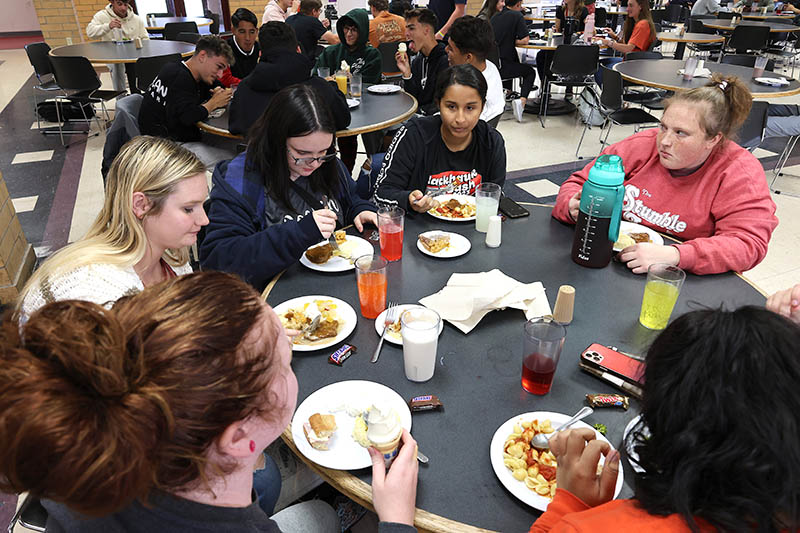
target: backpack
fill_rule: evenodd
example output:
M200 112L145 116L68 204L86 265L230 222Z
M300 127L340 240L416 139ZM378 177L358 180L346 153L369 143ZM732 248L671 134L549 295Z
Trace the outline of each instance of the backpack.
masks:
M605 116L602 112L600 102L594 90L587 86L581 93L579 99L578 110L582 122L591 126L600 126L604 124L605 120Z
M92 104L86 102L82 104L70 101L58 101L58 112L56 106L56 100L48 100L43 102L38 103L36 109L37 114L44 120L50 122L61 122L69 120L84 120L84 118L90 119L96 115ZM80 110L83 106L83 112Z

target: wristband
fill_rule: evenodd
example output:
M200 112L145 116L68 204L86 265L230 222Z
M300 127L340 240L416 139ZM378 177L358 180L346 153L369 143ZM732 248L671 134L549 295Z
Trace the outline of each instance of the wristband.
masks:
M444 35L441 31L437 31L435 35L435 37L439 38L440 39L444 39Z

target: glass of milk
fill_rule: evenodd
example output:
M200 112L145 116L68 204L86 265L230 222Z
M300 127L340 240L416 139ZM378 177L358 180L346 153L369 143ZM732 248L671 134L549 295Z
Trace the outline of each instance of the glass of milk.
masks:
M476 230L483 233L487 233L490 216L497 215L501 191L501 187L496 183L482 183L475 189L476 205Z
M403 355L405 372L407 379L417 382L423 382L432 378L435 369L439 330L441 319L438 313L430 309L418 307L407 310L401 316L401 334L403 341Z

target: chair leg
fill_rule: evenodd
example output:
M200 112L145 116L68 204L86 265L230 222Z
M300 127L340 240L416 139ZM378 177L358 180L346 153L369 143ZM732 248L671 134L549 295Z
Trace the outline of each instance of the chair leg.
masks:
M782 153L780 155L773 172L773 177L769 186L771 190L775 191L774 185L781 173L798 140L800 136L793 136L788 142Z
M546 118L547 108L550 91L550 84L549 80L544 83L544 92L541 98L540 102L540 106L539 119L542 127L545 128L545 124Z
M607 144L607 140L610 133L611 129L613 126L613 121L609 119L607 119L607 121L609 125L605 135L605 137L601 142L602 147L605 147Z
M575 154L578 159L583 159L581 158L583 157L579 156L579 151L586 132L591 122L592 117L593 113L593 108L590 112L589 118L587 122L585 124L578 144L576 149L576 153Z
M63 132L60 108L59 100L56 97L55 104L57 116L58 126L61 145L65 147L67 146L64 142Z

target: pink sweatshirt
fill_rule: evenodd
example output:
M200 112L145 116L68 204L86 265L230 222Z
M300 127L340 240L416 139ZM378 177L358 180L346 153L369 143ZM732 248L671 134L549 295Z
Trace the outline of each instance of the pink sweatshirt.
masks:
M680 252L679 267L696 274L708 274L749 270L765 258L770 237L778 222L762 166L753 155L733 142L728 142L714 151L697 171L687 176L674 177L660 162L656 145L657 129L648 129L606 148L603 153L621 155L626 173L622 218L674 236L686 242L674 245ZM574 223L569 215L568 202L582 187L594 162L574 174L561 186L552 216L560 221Z

